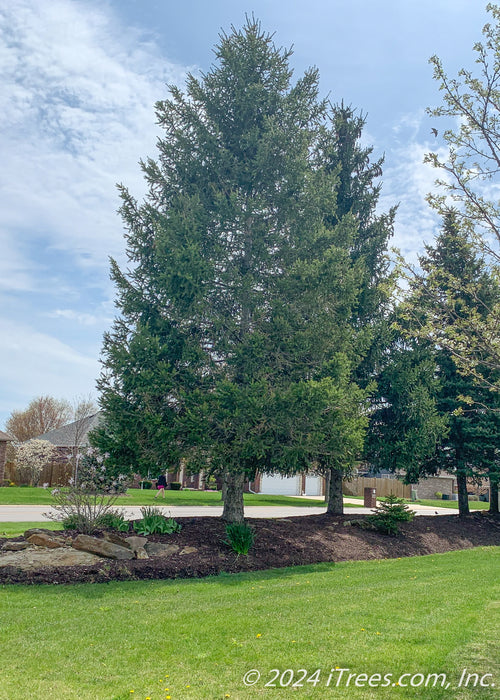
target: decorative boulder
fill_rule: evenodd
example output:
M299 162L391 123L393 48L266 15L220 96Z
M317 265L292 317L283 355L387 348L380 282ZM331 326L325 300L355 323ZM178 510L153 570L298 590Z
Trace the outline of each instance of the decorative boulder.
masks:
M52 549L63 547L68 543L64 538L58 537L52 533L40 531L41 532L35 532L28 537L27 541L31 544Z
M158 543L154 542L149 542L145 544L145 550L149 556L169 556L177 553L180 549L178 545Z
M72 545L75 548L81 550L100 556L117 560L129 560L134 558L134 552L128 548L114 543L104 539L101 539L87 535L80 534L73 540Z
M7 541L1 547L2 551L22 551L30 546L28 542L11 542Z

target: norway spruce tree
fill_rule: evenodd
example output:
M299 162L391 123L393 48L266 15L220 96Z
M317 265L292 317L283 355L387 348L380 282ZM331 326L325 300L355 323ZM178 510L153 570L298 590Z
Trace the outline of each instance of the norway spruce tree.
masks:
M467 487L468 480L490 478L493 489L497 488L499 463L498 437L500 433L499 401L497 393L488 390L488 384L494 384L497 378L495 370L483 367L481 371L489 381L478 383L474 377L460 373L451 350L437 346L436 358L441 388L437 396L437 407L439 412L448 417L449 429L447 436L438 444L436 452L427 465L435 470L443 470L455 475L457 479L459 508L460 515L466 515L469 511ZM498 290L489 274L483 259L475 251L469 236L459 225L456 213L450 210L445 216L442 230L433 247L426 247L426 254L420 261L425 277L422 283L415 286L416 302L426 314L434 317L442 315L444 323L450 326L466 323L469 315L486 314L491 305L498 302Z
M355 216L335 217L338 170L326 168L320 128L325 122L326 105L318 99L318 73L311 69L292 85L288 51L278 49L256 21L248 20L245 28L222 35L215 52L217 62L202 78L188 77L185 92L172 86L168 98L155 106L161 130L158 158L141 164L149 187L146 199L139 204L125 187L120 187L130 269L122 270L112 261L112 276L117 288L118 318L104 340L103 370L99 383L105 423L96 436L96 443L124 467L140 471L176 466L181 458L192 471L202 468L224 476L224 518L231 521L243 520L243 483L258 470L291 473L311 467L314 461L342 460L343 445L349 447L348 461L361 445L365 421L362 408L364 395L352 381L353 353L352 313L358 301L361 264L350 256L358 232Z
M366 459L375 471L387 470L400 474L406 483L416 483L425 473L435 473L431 466L427 472L426 467L436 451L436 446L446 433L448 424L447 417L438 411L437 400L440 389L434 348L427 341L409 340L393 329L391 342L387 345L385 359L376 373L376 390L372 398L371 414L364 454Z
M500 423L498 394L487 387L495 385L498 378L495 368L481 367L485 382L478 382L476 377L459 372L452 349L439 345L440 331L446 325L449 333L453 333L453 324L461 328L469 316L487 315L490 305L498 302L498 289L483 260L476 252L467 233L459 224L455 211L448 211L444 218L442 229L433 246L426 246L426 253L419 259L423 274L413 281L409 300L406 306L407 321L414 326L416 339L430 348L436 365L435 375L438 382L435 403L438 414L447 421L448 430L437 443L434 453L420 463L420 474L431 474L442 470L455 475L457 480L459 513L466 516L469 512L467 483L485 478L490 478L492 494L498 493L499 452L498 445ZM435 339L428 335L429 320L440 330Z
M370 387L386 350L393 281L387 254L388 241L392 235L396 208L392 208L386 213L379 213L378 208L381 185L383 158L372 161L373 148L360 145L366 120L351 107L342 103L333 106L329 111L327 124L322 130L322 146L326 171L337 174L336 207L327 214L327 225L333 228L347 217L351 217L356 223L356 228L349 247L350 260L357 270L359 291L350 319L352 330L352 347L351 380L352 384L366 390ZM343 513L342 480L360 457L359 449L353 452L346 449L344 453L346 457L342 463L322 467L327 476L328 488L328 512L336 514Z

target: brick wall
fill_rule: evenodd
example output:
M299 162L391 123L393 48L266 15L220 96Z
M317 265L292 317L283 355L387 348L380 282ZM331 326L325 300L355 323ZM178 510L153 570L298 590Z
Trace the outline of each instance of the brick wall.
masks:
M436 476L434 477L429 477L424 479L420 479L416 486L417 496L420 499L436 499L435 493L438 492L451 496L453 493L453 489L455 482L455 478L452 476Z

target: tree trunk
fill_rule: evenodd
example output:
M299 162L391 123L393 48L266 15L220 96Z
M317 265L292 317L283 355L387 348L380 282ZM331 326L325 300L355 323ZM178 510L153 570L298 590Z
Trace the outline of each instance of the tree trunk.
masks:
M343 496L342 489L343 471L332 468L329 471L329 481L328 498L327 513L334 515L343 515Z
M490 502L489 513L493 514L498 515L499 511L499 482L497 477L490 477Z
M470 514L468 497L467 488L467 477L465 471L457 470L458 501L459 515L461 516L465 516Z
M224 506L222 515L222 519L229 523L236 522L244 522L244 516L243 491L245 479L245 475L240 473L234 473L226 471L223 477L225 485L224 502Z
M330 495L330 470L327 470L325 474L325 502L327 506L328 506Z
M5 475L5 468L6 458L7 446L7 442L0 442L0 487L4 481Z

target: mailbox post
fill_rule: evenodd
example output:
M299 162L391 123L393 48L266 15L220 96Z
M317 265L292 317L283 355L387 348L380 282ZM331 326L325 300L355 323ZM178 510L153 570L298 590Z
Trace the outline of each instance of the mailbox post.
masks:
M371 487L364 487L364 508L376 508L376 489Z

